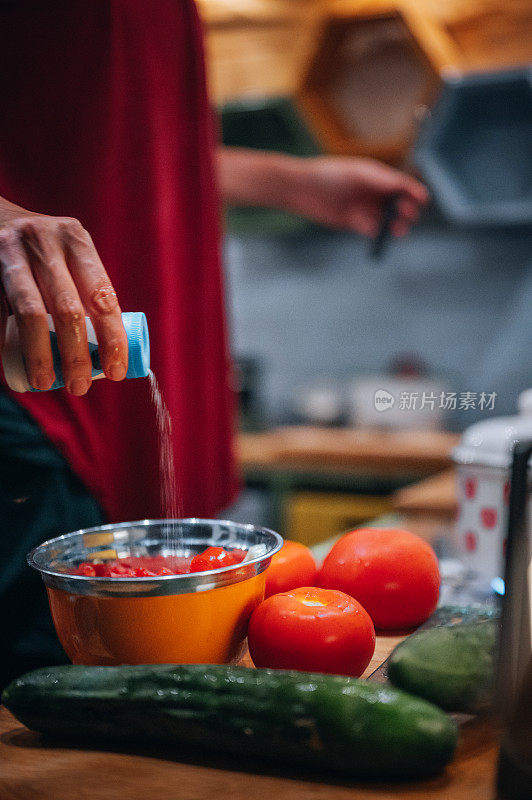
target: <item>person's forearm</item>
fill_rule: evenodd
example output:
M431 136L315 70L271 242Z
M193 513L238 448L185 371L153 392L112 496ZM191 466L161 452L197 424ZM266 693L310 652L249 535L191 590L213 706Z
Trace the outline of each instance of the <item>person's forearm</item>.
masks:
M218 177L222 200L232 205L255 206L289 209L294 205L295 182L301 177L301 159L279 153L242 148L235 148L220 146L218 150Z
M379 228L385 200L397 196L397 216L392 226L393 235L405 235L418 217L420 208L428 202L428 195L424 186L413 177L372 159L354 157L324 156L305 158L250 149L220 147L218 154L218 173L223 201L235 205L269 207L291 212L318 223L368 236L375 236Z

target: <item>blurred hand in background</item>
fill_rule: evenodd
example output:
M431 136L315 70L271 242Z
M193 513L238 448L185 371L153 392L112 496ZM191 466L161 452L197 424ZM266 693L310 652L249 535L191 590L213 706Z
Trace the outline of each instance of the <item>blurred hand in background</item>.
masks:
M418 219L422 208L428 203L429 195L424 185L408 174L372 159L340 156L323 156L312 158L298 158L277 153L247 149L222 147L219 153L219 172L222 195L225 201L237 205L250 205L282 209L302 216L329 227L351 231L370 237L377 236L385 202L390 196L398 196L396 217L391 226L391 234L404 237Z

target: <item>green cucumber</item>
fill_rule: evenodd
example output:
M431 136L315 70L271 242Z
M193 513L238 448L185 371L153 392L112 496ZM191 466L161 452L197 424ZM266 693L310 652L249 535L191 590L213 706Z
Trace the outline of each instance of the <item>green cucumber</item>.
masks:
M434 774L452 759L457 739L457 727L438 707L393 688L346 677L299 672L210 665L148 665L109 667L60 666L33 671L12 682L3 692L2 701L18 720L31 729L49 735L93 741L133 740L144 745L159 742L179 753L180 746L191 745L241 755L249 755L343 773L356 777L399 778Z
M430 701L449 711L476 713L489 710L492 703L495 666L495 652L499 622L495 618L475 623L463 623L447 627L434 628L414 634L397 646L388 660L388 675L394 685Z

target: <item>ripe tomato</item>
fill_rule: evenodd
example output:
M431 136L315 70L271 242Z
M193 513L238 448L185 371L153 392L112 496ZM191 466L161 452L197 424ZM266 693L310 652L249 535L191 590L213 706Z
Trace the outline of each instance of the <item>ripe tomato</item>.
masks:
M83 562L78 566L75 574L88 577L96 577L96 571L93 564L89 562Z
M135 573L131 567L120 564L119 560L115 562L107 566L105 577L132 577Z
M205 551L198 554L191 560L190 572L197 572L211 570L229 566L236 563L231 554L220 547L209 546Z
M315 584L317 573L317 566L314 558L309 548L302 544L294 541L285 540L281 550L273 556L270 565L266 571L266 581L265 598L274 594L303 586L311 586Z
M324 561L318 580L320 586L345 592L356 598L369 613L377 629L398 629L416 626L425 621L435 609L439 594L440 578L437 558L431 546L419 537L405 530L367 528L351 531L336 542Z
M290 591L276 594L263 601L253 612L249 623L248 638L250 653L255 666L360 676L368 665L375 650L375 635L373 623L364 608L353 598L339 591L321 589L314 587L301 587Z

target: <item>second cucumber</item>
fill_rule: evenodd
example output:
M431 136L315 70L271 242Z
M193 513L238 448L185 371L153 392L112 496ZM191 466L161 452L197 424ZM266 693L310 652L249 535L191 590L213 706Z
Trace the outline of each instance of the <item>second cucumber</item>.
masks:
M493 700L494 664L497 635L499 623L496 618L483 621L434 628L414 634L398 645L389 659L388 672L390 679L395 685L437 704L448 711L475 713L489 710Z

